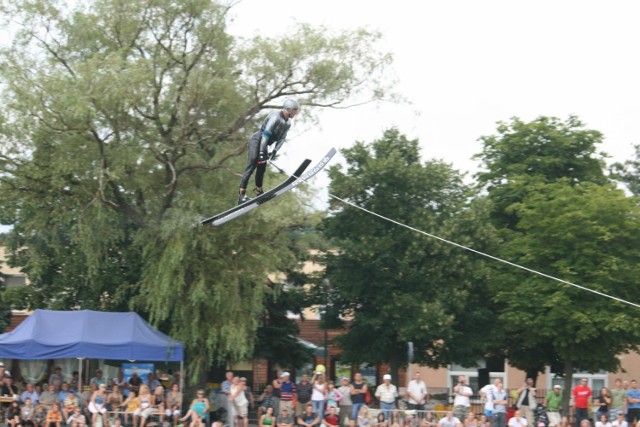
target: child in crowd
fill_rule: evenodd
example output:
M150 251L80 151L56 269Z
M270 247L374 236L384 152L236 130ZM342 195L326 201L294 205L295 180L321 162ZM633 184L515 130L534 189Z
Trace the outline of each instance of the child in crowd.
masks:
M34 427L43 427L45 424L46 414L43 407L39 405L35 407L33 419Z
M57 403L54 403L49 411L47 412L45 422L45 427L61 427L62 421L62 414Z
M76 407L67 420L65 423L71 427L85 427L86 425L86 418L79 407Z
M333 381L327 382L326 399L326 406L327 410L332 407L337 408L340 400L343 396L341 392L335 388Z
M136 394L136 392L130 389L128 398L122 403L125 408L124 419L125 426L129 424L129 415L135 413L140 407L140 401ZM133 414L133 425L137 425L137 416Z

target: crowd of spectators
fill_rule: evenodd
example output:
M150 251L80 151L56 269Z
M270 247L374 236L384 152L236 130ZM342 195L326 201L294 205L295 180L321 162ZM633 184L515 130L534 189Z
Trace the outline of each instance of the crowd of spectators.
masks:
M177 426L188 421L192 427L199 427L199 423L193 424L194 412L188 412L186 416L182 417L183 396L175 377L168 390L150 372L144 382L135 371L127 381L121 375L111 380L104 379L101 370L96 370L88 385L80 390L79 374L75 371L70 377L70 381L65 381L60 367L56 367L47 382L39 384L27 382L22 389L16 386L11 375L0 361L0 377L2 381L2 389L0 393L3 397L2 414L3 425L10 427L84 427L89 425L100 427L118 427L122 426L147 427L152 420L162 427Z
M387 374L373 392L359 374L355 374L353 380L342 378L336 383L326 379L323 372L303 373L298 383L292 382L289 372L280 372L276 379L265 387L257 398L257 423L259 427L281 426L318 427L613 427L636 427L640 417L640 389L635 379L627 383L616 379L614 389L604 387L594 394L588 384L588 379L582 378L570 392L568 414L562 411L564 396L562 386L556 385L547 392L539 393L530 377L524 381L521 387L507 391L499 378L475 392L468 383L466 376L460 375L452 388L448 410L434 411L429 403L429 392L418 371L402 391L392 381L391 375ZM230 427L247 427L250 394L245 380L227 371L227 380L222 384L228 415L225 420Z

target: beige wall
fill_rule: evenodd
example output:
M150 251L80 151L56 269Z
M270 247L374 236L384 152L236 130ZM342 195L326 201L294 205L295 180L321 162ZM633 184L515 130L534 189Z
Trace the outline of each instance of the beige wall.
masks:
M17 275L22 274L21 270L18 268L10 267L7 263L7 258L6 249L4 246L0 246L0 271L2 274L6 274Z
M607 387L612 387L616 378L620 378L624 380L636 379L640 381L640 354L636 353L632 353L619 356L622 366L622 372L614 373L610 373L594 377L606 381ZM451 387L449 380L449 369L446 368L434 369L414 364L410 368L412 374L419 370L428 387L439 388L444 388ZM525 372L507 365L505 369L503 377L505 385L507 389L516 389L520 387L525 379ZM551 389L554 374L548 372L538 374L536 384L538 389Z

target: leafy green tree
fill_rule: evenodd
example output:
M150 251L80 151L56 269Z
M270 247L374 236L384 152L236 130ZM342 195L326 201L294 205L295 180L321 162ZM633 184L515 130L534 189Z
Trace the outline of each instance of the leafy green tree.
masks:
M360 30L335 33L303 25L283 39L235 40L225 32L226 7L214 2L154 0L149 2L86 1L72 10L52 0L32 0L18 3L2 2L3 17L20 26L11 46L0 52L3 100L0 113L0 221L14 225L10 238L14 265L23 268L49 308L138 309L154 323L186 344L192 372L201 372L213 363L250 356L268 288L267 272L294 268L298 261L289 244L288 230L308 223L303 203L293 198L221 228L195 227L200 217L222 210L232 204L243 159L247 138L263 118L264 108L278 107L285 96L299 97L307 120L315 120L313 106L343 106L387 97L386 82L382 77L391 57L372 48L380 35Z
M636 201L615 188L605 175L603 157L595 151L602 138L599 132L587 129L575 116L563 122L555 118L541 117L527 124L515 118L510 124L500 124L497 135L481 138L485 145L480 155L486 170L478 175L480 183L484 185L492 202L492 218L504 241L497 254L507 260L554 277L628 301L638 301L638 253L629 249L638 245L638 206ZM585 290L509 266L495 264L491 282L491 288L501 327L499 338L493 342L503 350L510 363L529 372L551 365L565 376L568 390L574 370L596 371L602 369L614 371L619 368L618 354L637 349L640 335L630 330L634 315L628 306Z
M476 175L479 183L485 187L494 206L492 216L499 225L514 229L517 219L508 209L511 204L521 201L524 195L538 184L552 182L558 179L569 179L572 186L586 181L604 184L607 180L603 171L604 159L597 156L596 147L602 140L602 134L597 131L584 128L584 124L576 117L572 116L563 122L557 118L543 116L527 123L515 117L509 122L499 122L496 134L479 138L483 145L482 152L474 157L481 160L485 169Z
M328 217L324 225L326 235L335 244L335 249L326 253L326 276L333 291L325 295L329 313L339 314L353 318L347 332L339 338L339 343L348 361L372 363L388 362L393 372L406 363L407 341L415 344L415 362L437 367L453 362L472 365L484 356L488 344L483 330L491 319L491 308L486 288L484 261L478 256L387 221L363 211L332 200ZM463 176L449 165L437 160L421 161L417 140L409 140L396 129L392 129L370 144L359 142L343 152L347 165L346 170L337 165L330 168L330 192L347 201L401 223L480 250L489 248L495 241L491 227L487 226L487 206L484 202L470 203L471 188L463 182Z
M635 158L626 161L622 163L614 163L611 168L612 176L622 182L634 196L640 196L640 145L635 145Z
M635 326L636 309L601 294L609 295L625 301L640 302L640 254L634 250L640 243L640 210L636 201L627 197L613 186L588 183L578 186L569 185L567 181L559 180L530 194L513 208L519 218L518 229L503 247L511 261L601 293L597 294L530 273L512 269L496 274L494 290L496 301L500 308L499 317L505 329L507 356L511 362L520 367L554 365L559 367L569 390L574 370L593 372L600 370L615 371L620 369L619 354L639 350L640 332Z

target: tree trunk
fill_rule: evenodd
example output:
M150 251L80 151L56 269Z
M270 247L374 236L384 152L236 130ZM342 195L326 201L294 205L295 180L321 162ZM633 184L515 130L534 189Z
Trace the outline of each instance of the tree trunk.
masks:
M396 354L392 354L392 355L389 360L389 367L390 373L392 376L392 383L396 385L399 388L401 385L399 381L399 370L401 366L401 363L399 358Z
M573 363L567 360L564 364L564 382L563 393L562 410L562 414L567 416L570 414L569 409L572 388L573 370Z

